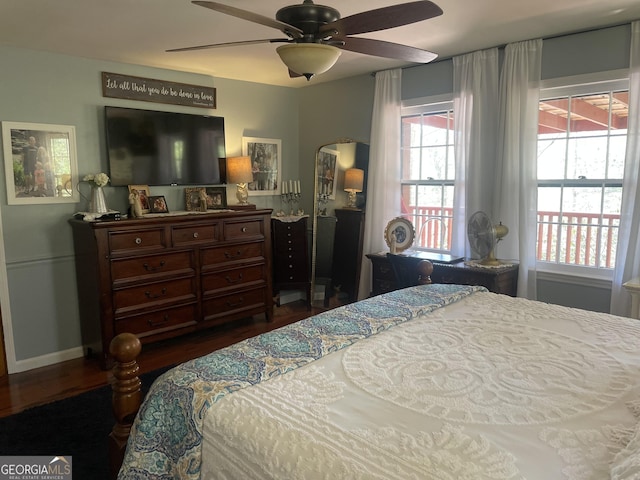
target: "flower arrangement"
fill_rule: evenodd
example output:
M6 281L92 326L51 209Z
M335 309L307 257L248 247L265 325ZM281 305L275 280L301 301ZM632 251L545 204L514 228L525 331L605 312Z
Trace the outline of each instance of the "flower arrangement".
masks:
M107 185L110 180L107 174L101 172L96 174L88 174L83 177L83 181L88 182L92 184L92 186L101 187Z

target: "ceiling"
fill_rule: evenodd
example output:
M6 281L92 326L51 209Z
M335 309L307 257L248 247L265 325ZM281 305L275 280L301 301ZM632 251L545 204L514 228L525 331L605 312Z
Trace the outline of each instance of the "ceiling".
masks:
M188 0L2 0L0 7L0 44L83 57L191 72L226 78L293 87L304 87L308 81L302 77L290 79L286 68L277 56L274 44L245 45L188 52L166 53L167 49L216 43L283 37L278 30L226 15L193 4ZM444 11L443 16L406 26L364 35L370 38L404 44L435 52L442 58L520 40L543 37L624 23L640 18L640 1L634 0L434 0ZM337 63L331 70L312 79L311 84L407 65L403 62L344 51ZM302 0L216 0L272 19L279 8ZM398 0L326 0L315 2L337 7L343 17L371 9L402 3Z

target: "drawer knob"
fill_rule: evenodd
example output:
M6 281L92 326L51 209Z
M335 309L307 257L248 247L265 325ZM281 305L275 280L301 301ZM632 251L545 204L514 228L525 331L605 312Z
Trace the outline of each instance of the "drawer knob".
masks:
M241 272L235 279L228 275L225 278L229 284L234 284L242 282L243 278L243 274Z
M165 263L165 261L163 260L161 261L160 261L158 266L152 266L146 263L143 264L143 266L146 271L153 272L159 269L164 267Z
M194 232L193 234L193 238L197 239L199 236L198 232Z
M145 291L145 296L150 299L155 299L166 295L167 291L166 287L164 288L162 288L161 292L157 294L155 294L149 291Z
M245 233L247 232L247 227L242 227L241 230L244 234Z
M154 327L162 326L162 325L166 324L169 320L169 315L167 314L165 314L162 320L159 320L155 321L150 319L148 322L149 326Z
M228 301L226 302L228 307L232 307L230 308L241 306L244 302L244 301L243 297L239 297L237 302Z
M138 236L135 240L135 242L138 246L139 245L142 243L142 239L139 237Z

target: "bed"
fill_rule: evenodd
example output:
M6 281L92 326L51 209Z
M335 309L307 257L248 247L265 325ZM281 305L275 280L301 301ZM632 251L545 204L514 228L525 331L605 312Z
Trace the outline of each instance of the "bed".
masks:
M447 285L422 285L392 292L331 310L185 363L167 372L153 384L135 419L118 479L143 479L451 479L636 479L640 477L640 328L637 320L493 294L482 287ZM122 384L130 386L135 373L135 349L127 348L120 359Z

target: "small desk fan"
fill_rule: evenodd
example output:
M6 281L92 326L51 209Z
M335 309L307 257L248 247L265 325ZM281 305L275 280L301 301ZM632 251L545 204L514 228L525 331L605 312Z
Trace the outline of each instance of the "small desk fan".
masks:
M475 256L480 258L480 264L485 265L500 265L500 261L496 259L494 252L495 247L499 241L508 234L508 228L500 223L494 226L489 217L485 212L477 211L470 217L467 228L468 238L471 249Z

